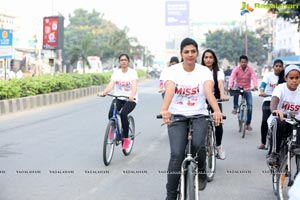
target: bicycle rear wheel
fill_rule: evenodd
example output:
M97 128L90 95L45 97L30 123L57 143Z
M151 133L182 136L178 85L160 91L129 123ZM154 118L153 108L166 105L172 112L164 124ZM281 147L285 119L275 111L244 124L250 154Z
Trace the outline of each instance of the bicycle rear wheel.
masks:
M111 162L113 155L115 146L116 136L115 129L115 125L114 121L110 120L107 126L106 131L104 136L103 149L103 161L106 166L108 166Z
M195 200L195 181L198 181L196 180L195 179L195 174L194 169L192 163L190 163L187 167L187 173L186 190L186 200Z
M131 153L134 143L135 135L135 122L133 116L128 116L129 125L129 129L128 138L130 139L130 143L129 148L125 150L123 148L123 153L126 157L127 156Z
M215 136L213 127L211 123L210 122L208 127L207 144L207 162L206 160L207 168L206 166L207 171L206 173L207 177L207 181L210 182L213 180L215 174L216 168L216 159L215 142Z

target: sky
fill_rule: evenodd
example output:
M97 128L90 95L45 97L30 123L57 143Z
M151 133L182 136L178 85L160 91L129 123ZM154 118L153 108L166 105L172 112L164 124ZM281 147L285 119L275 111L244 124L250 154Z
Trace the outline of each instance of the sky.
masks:
M69 14L73 14L73 11L80 8L90 11L94 9L98 12L103 13L105 19L109 20L123 30L125 26L129 27L129 36L138 38L139 42L143 45L147 46L151 52L158 52L165 46L164 35L166 30L165 21L165 0L80 0L39 0L41 1L33 0L0 0L1 10L4 10L8 13L14 14L23 18L27 22L23 25L31 28L28 29L36 28L38 24L42 24L42 20L44 16L51 16L60 13L67 18ZM190 4L190 18L195 21L216 21L237 19L241 19L240 10L243 0L214 1L210 0L205 1L195 0L189 0ZM246 3L253 3L259 1L249 0Z

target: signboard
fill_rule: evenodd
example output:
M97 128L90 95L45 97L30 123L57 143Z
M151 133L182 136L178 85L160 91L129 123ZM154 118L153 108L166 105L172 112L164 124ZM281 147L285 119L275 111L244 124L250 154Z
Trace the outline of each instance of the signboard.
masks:
M12 58L12 31L10 30L0 30L0 58Z
M61 34L63 31L63 18L58 16L53 16L49 17L44 17L43 20L43 49L48 50L53 50L61 48L63 39Z
M189 25L189 2L187 1L166 1L165 12L166 27L167 26L172 26Z

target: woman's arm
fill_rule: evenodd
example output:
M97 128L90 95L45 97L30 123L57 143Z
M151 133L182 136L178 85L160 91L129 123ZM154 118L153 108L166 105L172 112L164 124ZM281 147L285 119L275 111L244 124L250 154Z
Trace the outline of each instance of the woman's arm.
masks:
M206 80L204 84L204 93L207 100L210 105L214 111L213 116L216 126L218 126L222 120L222 114L215 97L213 93L214 89L214 82L211 80Z
M115 82L114 80L111 80L107 86L104 90L99 92L98 95L102 96L107 94L113 89Z
M260 96L265 96L265 92L264 92L267 84L265 82L261 82L259 89L260 93Z
M227 99L226 98L224 86L224 80L219 80L218 83L218 87L220 91L220 98L223 100Z
M276 113L276 116L280 116L279 117L282 122L284 119L283 113L282 111L277 109L280 99L278 98L280 97L274 96L273 95L271 101L270 105L271 113Z
M130 98L129 96L129 101L134 101L135 97L137 93L137 80L133 80L132 83L132 90Z
M165 89L166 89L164 98L160 113L162 115L164 122L164 123L169 124L170 122L171 114L168 110L175 92L175 85L173 81L169 80L165 82Z

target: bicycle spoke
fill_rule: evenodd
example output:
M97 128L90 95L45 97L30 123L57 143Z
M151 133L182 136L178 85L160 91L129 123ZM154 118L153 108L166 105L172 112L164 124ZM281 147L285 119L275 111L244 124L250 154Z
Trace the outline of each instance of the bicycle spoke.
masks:
M103 149L103 159L104 163L106 166L109 165L112 159L114 151L115 143L115 138L116 136L114 128L114 122L110 120L107 126L104 138Z

